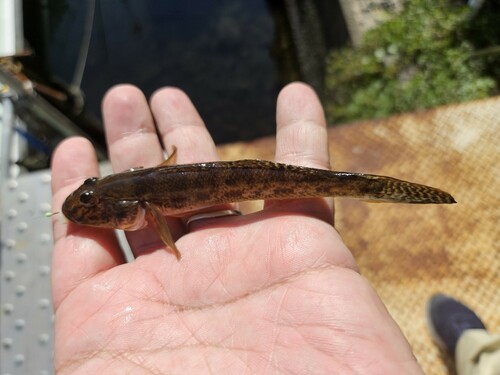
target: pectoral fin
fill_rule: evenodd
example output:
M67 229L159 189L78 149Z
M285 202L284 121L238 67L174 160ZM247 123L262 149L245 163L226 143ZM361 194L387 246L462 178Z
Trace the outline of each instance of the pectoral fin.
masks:
M158 165L158 167L171 166L176 164L176 160L177 148L174 144L172 147L172 152L169 156L168 158Z
M181 254L176 246L169 229L168 224L165 218L161 212L154 206L146 202L146 207L150 217L155 225L156 228L162 240L167 247L170 248L178 260L182 259L181 258Z

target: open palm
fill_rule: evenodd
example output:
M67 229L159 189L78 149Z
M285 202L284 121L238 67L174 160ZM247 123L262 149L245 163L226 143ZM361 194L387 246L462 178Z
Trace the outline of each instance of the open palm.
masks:
M168 219L183 258L180 262L163 246L152 228L127 233L136 260L126 263L112 231L78 226L54 216L53 296L55 309L55 364L57 373L96 374L205 374L252 374L279 373L304 374L417 374L421 372L404 337L369 284L358 272L352 256L333 227L333 203L325 198L266 202L264 210L250 215L199 220L186 227L181 219ZM161 89L152 97L150 109L143 95L133 86L118 86L107 94L103 106L110 157L116 172L139 166L154 166L163 160L162 148L155 129L153 115L165 149L178 148L177 163L201 162L218 159L215 146L191 102L182 91L172 88ZM319 168L330 168L324 115L318 99L308 86L297 83L286 87L278 97L276 161ZM71 138L58 148L53 161L54 208L58 210L66 196L86 178L97 175L97 164L91 145L83 138Z

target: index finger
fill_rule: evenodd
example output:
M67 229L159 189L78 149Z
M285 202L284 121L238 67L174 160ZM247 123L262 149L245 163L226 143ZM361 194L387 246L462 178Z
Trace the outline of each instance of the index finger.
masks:
M277 103L277 114L276 161L284 163L322 169L330 169L327 131L326 126L326 121L323 109L318 97L312 88L305 84L297 82L285 87L279 95ZM333 198L319 198L317 199L298 199L266 202L266 208L280 209L288 212L293 211L313 216L333 224Z

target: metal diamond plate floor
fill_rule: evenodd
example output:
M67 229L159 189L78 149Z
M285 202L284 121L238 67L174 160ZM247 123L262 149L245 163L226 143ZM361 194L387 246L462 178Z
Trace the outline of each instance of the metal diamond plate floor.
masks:
M50 208L50 175L48 170L24 175L2 182L1 221L1 277L0 286L1 308L1 330L0 375L29 374L49 375L53 373L53 311L51 302L50 279L50 264L52 245L51 220L44 215Z

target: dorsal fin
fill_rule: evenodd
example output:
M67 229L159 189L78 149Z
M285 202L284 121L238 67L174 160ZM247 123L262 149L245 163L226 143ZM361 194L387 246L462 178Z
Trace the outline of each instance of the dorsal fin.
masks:
M175 165L176 164L176 160L177 148L174 144L172 147L172 153L170 154L168 158L158 165L158 167L162 167Z

